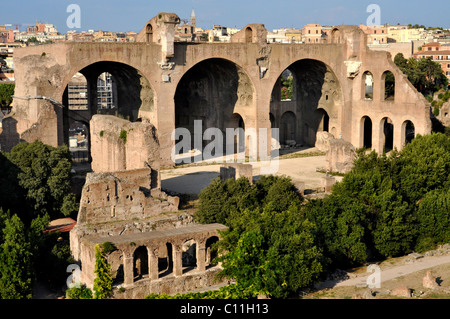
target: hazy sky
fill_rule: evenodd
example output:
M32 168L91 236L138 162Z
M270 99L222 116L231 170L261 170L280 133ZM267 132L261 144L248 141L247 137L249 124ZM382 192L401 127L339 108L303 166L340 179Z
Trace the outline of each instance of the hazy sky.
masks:
M69 15L66 11L68 4L78 4L81 9L81 27L78 31L92 29L96 30L121 31L140 31L148 20L155 16L160 12L174 12L182 19L189 19L192 9L194 9L197 17L197 25L205 29L211 28L213 24L241 28L250 23L263 23L268 30L283 27L292 27L301 28L308 23L316 23L324 25L357 24L365 24L370 14L366 12L368 5L373 3L379 5L381 9L381 23L398 24L416 24L428 26L439 26L450 29L450 0L425 1L421 0L315 0L272 0L247 1L241 0L116 0L15 0L7 1L3 0L0 9L0 24L23 24L22 30L26 24L33 24L37 21L55 24L60 32L65 33L68 29L66 22Z

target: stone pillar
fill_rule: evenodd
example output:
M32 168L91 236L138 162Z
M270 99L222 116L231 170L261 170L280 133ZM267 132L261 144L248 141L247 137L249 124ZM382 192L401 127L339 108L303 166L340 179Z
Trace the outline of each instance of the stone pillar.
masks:
M336 182L336 178L332 176L327 175L327 176L321 178L321 184L324 191L325 192L327 193L331 192L333 186Z
M174 97L176 88L173 83L162 83L158 92L159 95L157 105L157 124L158 138L160 145L160 149L161 167L171 167L175 165L171 157L172 155L172 149L175 145L175 141L172 140L172 134L175 129L175 104Z
M404 128L401 122L394 122L393 141L393 148L397 148L398 151L402 150L405 145L404 136L403 132Z
M206 269L206 250L205 243L197 243L196 247L197 265L197 270L200 271L205 271Z
M182 276L183 272L182 271L182 251L180 246L177 246L173 245L173 272L175 277L179 277Z
M128 255L125 253L124 252L123 258L124 278L124 285L126 286L133 285L134 281L133 256Z
M149 276L151 280L157 280L158 278L158 257L155 253L155 252L148 249L148 257Z
M372 123L372 149L376 151L379 154L383 154L384 136L381 123L381 119L375 118Z

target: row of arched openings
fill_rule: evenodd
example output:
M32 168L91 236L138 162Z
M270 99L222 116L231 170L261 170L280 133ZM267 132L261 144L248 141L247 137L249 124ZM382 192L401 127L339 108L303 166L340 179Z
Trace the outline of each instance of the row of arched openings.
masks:
M390 71L385 71L382 75L380 81L381 81L380 90L381 88L380 96L380 100L391 101L395 100L395 78L394 74ZM370 101L374 100L374 86L375 80L373 74L369 71L363 72L362 81L363 86L362 95L362 99Z
M136 248L133 254L133 278L134 282L149 278L150 271L149 266L149 258L147 246L141 246ZM174 266L173 247L172 243L167 242L164 247L160 247L159 251L157 267L158 267L158 279L172 275L174 271ZM183 275L187 274L197 268L196 241L191 239L185 242L182 247L182 267ZM218 242L220 238L213 236L206 241L206 249L205 260L206 270L215 266L215 259L217 256L217 250L214 244ZM116 264L116 269L112 269L112 273L114 274L114 285L121 285L124 281L123 263Z
M112 62L97 62L81 70L68 85L63 100L68 107L64 120L65 138L73 154L74 161L89 162L89 120L96 113L118 115L131 121L139 121L140 111L152 111L154 97L150 84L139 71L128 65ZM202 61L190 69L182 78L178 84L174 99L175 103L175 127L187 128L194 137L194 124L197 119L203 122L202 132L211 127L218 128L224 132L228 128L245 128L244 120L237 110L253 106L253 87L250 80L240 68L231 61L216 58ZM323 62L306 59L294 63L282 73L273 91L270 118L272 126L280 128L280 144L292 139L313 147L317 130L330 131L330 117L325 110L332 110L342 99L337 82L334 74ZM384 100L390 100L395 98L395 79L391 71L385 71L382 76ZM363 97L368 100L374 99L373 85L374 79L371 71L363 73L364 92ZM245 151L245 142L242 136L236 136L234 149L236 153ZM245 32L249 42L253 30L248 27ZM203 148L211 141L202 140ZM193 137L191 150L195 148ZM151 35L153 30L149 29L147 33ZM285 105L277 104L277 101L285 103ZM224 151L227 146L224 141Z
M379 139L381 144L381 150L386 153L391 151L394 147L394 125L391 119L386 117L381 120L379 130L380 135ZM373 142L373 138L374 126L372 121L369 116L364 116L361 120L361 147L369 149L376 148ZM412 121L406 120L402 125L402 142L404 146L412 142L415 137L415 129L414 125Z

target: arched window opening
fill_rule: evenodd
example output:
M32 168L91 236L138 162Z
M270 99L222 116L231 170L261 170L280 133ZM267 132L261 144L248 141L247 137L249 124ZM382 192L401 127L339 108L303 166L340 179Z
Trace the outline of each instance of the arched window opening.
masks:
M238 114L236 112L232 117L232 128L235 129L234 142L234 153L240 153L245 152L245 126L243 118Z
M396 99L395 98L395 78L392 72L388 71L387 71L383 73L384 89L384 100L388 100L387 101Z
M253 32L252 28L248 27L247 27L245 31L245 42L248 43L252 43L253 41Z
M321 119L318 131L329 132L329 125L330 119L328 114L325 110L321 109L317 110L317 112L321 114Z
M217 236L213 236L206 241L206 254L205 258L206 258L205 264L207 268L214 267L216 264L215 258L218 257L218 253L217 248L215 244L220 240Z
M403 139L404 145L406 145L410 143L414 140L415 136L415 129L414 124L410 121L406 121L403 125L403 130L402 130L404 135Z
M158 270L159 278L165 277L173 272L173 247L171 243L165 243L167 244L162 247L161 246L158 256Z
M185 242L182 247L182 261L183 273L186 273L192 270L196 269L197 265L196 246L197 246L196 241L192 239Z
M366 116L362 118L361 123L362 148L372 149L372 137L373 127L371 119Z
M292 141L296 141L296 130L297 122L296 115L292 112L288 111L283 114L281 118L280 125L280 142L286 145L291 143L288 142Z
M153 28L151 24L148 24L146 28L146 41L149 42L153 42Z
M380 140L381 140L383 144L381 149L382 149L384 153L387 153L393 150L394 124L393 126L392 120L388 118L384 118L381 123L380 132L382 136L381 136Z
M69 149L72 154L73 163L85 163L89 162L89 130L88 126L78 121L74 121L71 125L69 129Z
M373 90L374 80L373 76L371 72L368 71L363 74L363 96L365 100L373 100Z
M108 110L115 109L117 105L117 92L116 83L114 78L111 74L107 72L103 72L97 79L97 101L98 109L103 110Z
M144 277L148 276L149 272L148 265L148 252L146 247L142 246L138 248L137 248L134 253L133 259L134 279L137 280L143 279Z
M295 98L293 98L294 90L294 78L292 72L288 69L286 69L282 74L280 78L281 90L281 101L291 101Z

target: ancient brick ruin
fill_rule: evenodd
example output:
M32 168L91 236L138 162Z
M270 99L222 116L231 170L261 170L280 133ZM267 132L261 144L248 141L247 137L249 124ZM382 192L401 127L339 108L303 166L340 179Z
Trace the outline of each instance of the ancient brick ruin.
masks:
M21 141L31 142L38 140L51 146L69 145L69 131L72 123L79 122L87 126L90 163L93 171L87 178L83 191L77 226L71 231L71 246L74 256L82 265L82 280L90 287L93 283L94 244L108 242L114 243L118 249L108 257L118 280L126 288L123 296L142 297L151 292L173 293L211 285L214 271L219 267L208 267L210 244L220 238L221 225L195 226L190 215L178 211L179 200L162 193L159 172L162 167L173 167L172 151L176 143L173 134L176 128L185 128L193 136L202 135L208 128L256 130L256 139L265 141L266 145L245 140L245 151L256 155L264 148L269 154L273 145L322 145L329 150L328 170L346 172L351 166L354 149L364 147L381 153L396 148L400 150L417 134L425 135L431 133L430 104L412 85L386 52L372 51L368 48L365 33L356 26L334 26L326 43L304 44L283 44L267 43L265 26L261 24L250 24L234 35L229 43L175 43L175 30L181 19L174 13L160 13L146 23L139 35L137 43L91 43L69 42L20 48L15 51L15 75L16 83L13 112L4 119L0 140L2 150L9 150ZM112 74L117 88L117 105L115 109L102 109L98 97L98 77L105 72ZM85 78L87 107L83 109L70 109L68 87L74 75L80 73ZM293 81L292 98L282 98L282 75L289 75ZM239 170L228 167L224 174L226 178L240 175ZM280 139L274 142L270 136L271 128L279 128ZM388 92L386 79L388 74L394 79L393 92ZM329 190L333 180L323 179L323 189ZM202 124L201 133L195 132L194 123L200 120ZM251 178L251 174L243 171L242 175ZM190 267L196 271L185 272Z
M317 133L325 131L352 144L355 148L366 147L381 153L395 147L399 150L417 134L425 135L431 132L430 104L412 85L386 52L369 50L365 33L356 26L341 25L333 28L326 42L311 44L287 44L267 43L264 24L250 24L234 35L229 43L177 43L174 39L179 17L172 13L160 13L146 23L139 35L137 43L64 43L22 48L15 52L15 71L16 85L13 118L7 130L0 137L9 147L22 140L31 142L37 139L52 146L68 144L68 130L73 121L80 121L89 127L90 120L96 113L118 115L133 122L148 121L154 126L161 149L161 163L162 167L173 166L171 153L176 141L171 138L175 128L186 128L194 135L194 121L202 120L202 134L209 128L218 128L223 131L228 128L256 129L257 139L262 129L280 128L280 145L296 145L315 146ZM101 109L96 92L98 75L108 71L113 77L117 88L117 107L113 110ZM77 72L85 77L87 85L87 110L68 110L68 84ZM293 77L293 96L288 99L281 96L282 75ZM249 145L246 139L245 151L257 154L262 145ZM386 79L388 74L394 82L388 85ZM273 144L269 135L266 150Z
M162 293L173 294L210 286L216 284L215 275L220 268L212 265L211 246L221 238L217 230L226 230L224 225L195 225L192 221L192 216L186 213L179 212L179 198L170 196L161 191L159 171L159 145L154 132L154 127L148 123L131 123L125 120L105 115L95 115L91 121L93 139L92 150L94 172L88 174L82 192L77 224L70 233L71 250L74 257L81 265L81 281L89 287L93 287L95 276L95 245L107 242L113 243L117 250L108 255L108 262L111 266L116 286L125 288L124 292L115 291L115 298L142 298L151 293ZM127 141L122 140L119 133L124 130L128 130Z

